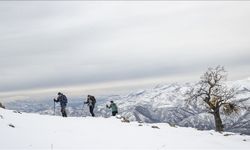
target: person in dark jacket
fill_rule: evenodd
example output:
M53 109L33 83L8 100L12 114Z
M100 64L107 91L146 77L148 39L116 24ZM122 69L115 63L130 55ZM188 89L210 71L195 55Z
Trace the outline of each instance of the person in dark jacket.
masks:
M96 116L95 115L93 111L94 111L94 109L96 101L95 97L91 95L89 95L87 97L87 101L83 103L85 104L88 104L90 113L91 113L92 117Z
M62 116L65 117L67 117L66 109L67 103L67 97L63 94L60 92L59 91L57 99L54 99L55 102L60 102Z
M107 108L111 109L112 113L112 116L116 116L116 115L118 112L118 108L116 104L112 101L110 101L111 104L110 105L106 105Z

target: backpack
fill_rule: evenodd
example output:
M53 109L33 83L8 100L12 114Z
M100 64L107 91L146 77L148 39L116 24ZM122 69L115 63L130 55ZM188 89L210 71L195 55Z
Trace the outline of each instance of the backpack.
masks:
M67 97L64 95L62 95L62 102L66 104L68 101L67 102Z
M90 99L94 105L96 102L96 101L95 97L90 95Z

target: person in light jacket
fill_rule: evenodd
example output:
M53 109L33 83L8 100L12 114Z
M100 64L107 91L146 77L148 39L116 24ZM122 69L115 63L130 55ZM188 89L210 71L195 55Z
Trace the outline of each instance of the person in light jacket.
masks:
M116 115L118 112L118 108L116 104L112 101L110 101L110 105L106 105L107 108L111 109L112 113L112 116L116 116Z

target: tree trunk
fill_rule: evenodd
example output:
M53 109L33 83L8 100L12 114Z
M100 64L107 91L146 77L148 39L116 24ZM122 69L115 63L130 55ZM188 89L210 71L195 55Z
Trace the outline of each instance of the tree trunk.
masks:
M222 123L222 121L220 117L220 113L219 110L217 111L215 111L214 114L215 123L216 131L221 132L222 132L224 127Z

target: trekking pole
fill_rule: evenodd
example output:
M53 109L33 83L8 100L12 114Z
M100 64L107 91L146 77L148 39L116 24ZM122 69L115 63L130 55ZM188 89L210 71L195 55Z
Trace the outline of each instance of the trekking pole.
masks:
M54 103L54 116L55 114L55 101L53 99Z
M82 112L82 117L84 113L84 109L85 101L83 101Z

